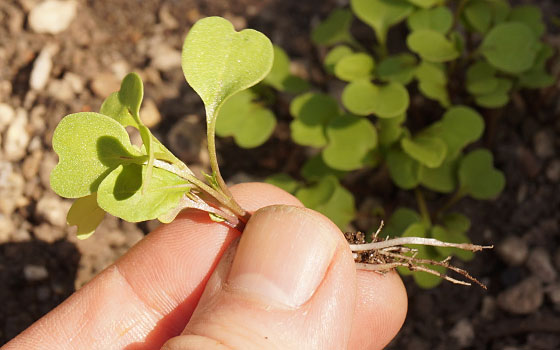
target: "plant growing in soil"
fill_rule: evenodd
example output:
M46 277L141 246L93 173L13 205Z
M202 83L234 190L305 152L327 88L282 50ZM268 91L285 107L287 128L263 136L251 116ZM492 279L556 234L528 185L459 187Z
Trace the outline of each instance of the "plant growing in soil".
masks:
M112 94L103 103L99 113L87 112L72 114L63 118L53 134L53 148L59 156L59 162L51 174L51 185L54 191L63 197L76 199L68 213L68 224L77 226L78 238L87 238L94 232L106 212L130 222L157 219L165 223L172 221L181 210L188 208L206 211L214 221L221 222L242 231L250 216L234 199L220 173L215 146L217 119L229 99L239 98L250 99L244 94L247 89L265 78L271 69L273 61L273 47L267 37L254 30L235 31L227 19L211 17L199 21L192 28L185 40L182 56L182 68L187 81L200 96L205 106L207 126L207 141L212 173L199 178L158 140L142 122L139 112L143 96L143 83L136 73L128 74L123 80L119 91ZM399 266L414 271L422 271L456 283L469 284L469 282L450 277L437 269L449 269L476 283L480 283L466 272L449 264L449 258L438 260L418 258L417 253L426 246L475 252L490 247L454 242L445 242L423 235L381 240L377 233L368 244L363 233L346 234L359 268L385 272ZM132 146L126 127L132 127L140 131L142 147ZM346 116L352 122L358 117ZM422 225L418 229L411 233L420 233ZM420 246L415 249L408 245Z

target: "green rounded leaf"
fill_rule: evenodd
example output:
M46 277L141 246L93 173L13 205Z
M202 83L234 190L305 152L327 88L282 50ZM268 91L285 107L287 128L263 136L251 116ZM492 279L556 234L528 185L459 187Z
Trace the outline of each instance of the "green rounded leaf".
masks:
M401 146L406 153L411 157L427 167L431 168L435 168L440 166L445 158L447 151L447 147L445 143L441 138L430 136L419 135L413 138L405 138L401 139Z
M381 233L384 237L396 237L401 236L405 232L408 227L415 223L420 223L421 219L420 215L414 210L407 208L401 207L394 211L384 227Z
M447 108L450 104L449 96L446 87L447 83L447 79L445 69L442 64L440 64L423 61L416 69L415 73L419 83L418 87L420 91L425 97L438 101L443 106Z
M58 125L53 135L53 148L59 157L59 163L53 170L50 177L51 187L60 196L68 198L77 198L86 196L96 191L99 184L108 173L120 164L135 161L141 155L131 144L128 134L122 125L113 119L101 114L90 112L67 115Z
M322 155L323 159L327 165L335 169L346 171L359 169L373 164L371 151L377 146L377 131L370 121L361 117L350 115L343 115L333 119L327 126L327 136L329 141L327 147L323 150Z
M387 164L391 178L398 187L405 189L411 189L416 187L419 183L420 164L404 152L397 148L392 148L387 154L387 159L386 157Z
M420 184L433 191L444 193L451 193L457 188L457 161L449 161L445 160L439 167L434 168L422 167L420 171Z
M486 1L469 1L464 9L464 15L467 21L471 28L480 33L486 33L490 27L492 23L492 8L490 3Z
M436 5L445 3L446 0L407 0L411 3L419 7L424 8L429 8Z
M471 242L467 235L461 232L451 229L437 225L431 229L431 235L432 237L441 241L452 243L469 243ZM435 247L436 251L443 256L455 256L464 261L470 261L475 257L473 252L460 249L456 248L444 247Z
M325 128L329 121L340 114L338 104L336 100L328 95L315 93L306 93L295 98L290 105L290 112L294 119L290 125L292 139L298 144L308 146L321 147L326 145L327 141L325 133Z
M555 78L547 72L546 62L554 55L554 49L548 45L542 44L540 49L535 60L533 67L529 70L523 73L519 77L519 85L523 87L532 88L541 88L549 86L553 84L555 80Z
M320 153L308 159L304 164L301 169L301 175L308 181L316 181L326 176L333 175L339 179L343 177L346 173L345 171L338 170L330 167L325 163L321 154Z
M483 107L490 108L497 108L505 106L509 101L509 90L512 88L513 84L511 80L504 78L496 78L498 84L492 92L485 94L476 95L475 100L477 104Z
M377 38L380 43L385 43L386 41L387 33L389 28L405 19L409 14L413 12L414 8L411 4L403 0L351 0L350 4L353 12L359 19L373 28Z
M391 83L381 86L375 85L366 80L357 80L347 85L344 90L342 96L342 104L351 112L358 115L367 115L372 113L381 118L390 118L395 117L404 113L408 107L409 103L409 97L408 92L402 84L396 83Z
M238 92L254 85L263 79L271 69L274 55L272 45L269 39L260 32L249 29L236 32L230 22L220 17L209 17L200 20L191 28L184 42L182 53L182 67L186 80L202 99L206 107L207 121L210 124L214 123L218 109L227 98Z
M417 61L414 55L406 53L387 57L380 62L376 69L376 76L382 80L396 82L405 85L409 83L414 77Z
M373 58L369 55L365 53L354 53L352 54L346 55L337 62L334 68L335 75L340 79L346 81L352 81L360 79L366 79L371 78L375 64Z
M279 173L270 176L266 178L264 182L271 184L280 188L292 194L294 194L301 185L301 183L296 180L289 175L284 173Z
M546 28L542 18L542 13L538 6L530 5L521 5L513 8L510 13L508 20L512 22L521 22L527 25L533 32L536 38L541 37L544 33Z
M436 7L435 8L418 10L408 17L407 22L408 27L412 31L427 29L433 30L445 34L450 30L453 22L453 15L450 9L444 6Z
M172 173L158 168L154 168L150 185L141 190L146 167L139 164L118 165L99 185L97 201L100 207L111 214L130 222L137 222L155 219L168 212L179 204L181 197L193 187L187 181Z
M514 74L520 73L529 69L533 64L535 60L538 47L538 43L531 29L525 24L518 22L507 22L495 26L485 37L480 47L481 52L491 65L503 71Z
M284 81L290 74L290 61L288 56L282 48L276 45L273 45L273 63L269 73L264 79L263 82L272 86L278 90L282 90Z
M505 186L505 178L502 172L494 168L492 154L487 150L483 149L479 149L471 152L462 159L459 168L459 181L462 189L471 196L476 199L491 199L496 197L502 191Z
M348 9L336 9L322 22L312 31L311 38L314 43L318 45L332 45L341 42L347 42L351 40L350 29L353 17L351 11Z
M349 55L353 53L352 49L347 46L343 45L339 45L330 50L326 56L323 63L326 71L329 73L334 74L334 69L337 63L344 57Z
M87 196L79 198L73 203L67 215L67 222L69 226L77 225L77 238L82 240L91 236L103 219L105 215L105 211L98 206L97 199L97 193L93 193Z
M430 62L444 62L456 59L460 55L454 44L450 41L441 33L433 30L422 29L412 32L407 38L407 45L411 51L415 52L423 59Z
M479 61L469 67L466 74L466 85L468 92L474 95L481 94L487 94L492 92L497 89L498 84L498 80L495 76L497 70L487 63L482 61Z
M406 113L401 115L393 118L380 119L378 122L378 130L379 128L378 136L380 145L385 146L389 146L400 139L401 136L405 133L405 129L400 125L406 120Z

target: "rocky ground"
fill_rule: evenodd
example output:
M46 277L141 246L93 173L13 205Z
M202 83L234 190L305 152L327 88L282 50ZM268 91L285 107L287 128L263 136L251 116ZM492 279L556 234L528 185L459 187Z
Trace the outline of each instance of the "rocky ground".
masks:
M142 116L157 136L185 161L202 169L208 166L204 148L204 128L201 102L185 82L180 67L180 48L187 29L200 17L216 14L230 19L238 29L252 27L262 31L291 54L297 69L321 84L323 78L317 67L317 53L309 41L309 30L318 18L345 1L212 0L72 1L0 0L0 298L0 345L6 342L62 301L154 228L157 223L129 224L108 216L95 236L80 242L74 236L75 228L66 228L65 215L71 203L54 194L49 187L49 173L58 160L51 148L52 131L62 117L73 112L98 110L103 99L119 87L120 78L130 71L138 71L145 83L145 98ZM496 244L497 249L481 254L465 267L489 286L489 291L446 284L432 290L421 290L408 280L410 311L402 331L388 349L494 349L507 350L560 349L560 136L560 88L559 84L550 88L516 95L512 104L504 110L485 116L498 122L485 143L495 154L497 166L507 174L507 189L495 202L461 201L457 207L474 221L470 234L473 241ZM288 142L286 105L278 109L279 125L272 140L255 150L240 150L229 140L219 140L225 175L233 182L256 180L298 164L300 150ZM378 201L389 207L410 200L409 194L392 190L360 199L362 208L369 201ZM560 50L559 28L551 26L547 41ZM560 13L558 2L538 1L547 14ZM558 74L560 65L551 68Z

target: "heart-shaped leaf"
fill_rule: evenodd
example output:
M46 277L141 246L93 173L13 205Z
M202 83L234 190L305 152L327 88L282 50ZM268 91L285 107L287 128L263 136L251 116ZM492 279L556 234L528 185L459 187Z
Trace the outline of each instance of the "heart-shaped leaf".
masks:
M488 1L480 1L474 0L476 1L469 1L466 5L464 9L464 16L471 28L480 33L486 33L490 27L492 23L492 8Z
M450 30L453 22L453 15L450 9L444 6L440 6L435 8L418 10L408 17L407 24L411 31L426 29L433 30L445 34Z
M519 76L519 85L523 87L532 88L540 88L547 87L553 84L555 80L555 78L547 72L546 64L549 59L554 55L554 49L548 45L542 44L540 49L535 60L533 67Z
M387 33L389 28L405 19L413 11L414 7L409 3L403 0L351 0L351 8L355 15L361 20L373 28L379 42L383 44L386 42Z
M405 53L387 57L380 62L376 69L376 73L377 77L383 80L396 82L405 85L409 83L413 79L417 62L416 58L410 54Z
M52 189L62 197L71 198L77 198L86 196L96 191L99 184L110 171L123 163L143 161L138 159L141 155L131 144L128 134L122 125L113 119L101 114L89 112L67 115L58 125L53 136L53 148L59 157L59 163L52 171L50 179Z
M477 104L483 107L490 108L497 108L505 106L509 101L509 90L512 88L513 84L511 80L504 78L496 78L498 83L496 87L492 92L485 94L476 95L475 100Z
M319 180L326 176L333 175L339 179L343 177L347 172L330 167L325 163L321 154L320 153L308 159L304 164L301 169L301 174L306 180L311 182Z
M379 131L378 134L379 140L379 144L383 146L389 146L400 139L401 136L405 133L405 129L400 125L406 120L406 114L403 114L393 118L380 119L378 122L378 127Z
M328 95L315 93L306 93L295 98L290 105L290 112L294 119L290 125L292 139L298 144L308 146L321 147L326 145L327 141L325 133L325 127L332 119L340 114L338 104L336 100Z
M322 155L323 159L327 165L335 169L346 171L359 169L372 164L371 152L377 145L377 131L370 121L361 117L347 114L335 118L327 125L327 136L329 141L327 147L323 150Z
M447 90L447 79L444 66L440 64L423 61L417 68L415 72L416 78L418 79L420 92L426 97L438 101L443 106L447 108L450 104L449 96Z
M380 86L372 84L369 80L356 80L346 86L342 95L342 104L351 112L358 115L368 115L372 113L381 118L390 118L395 117L404 113L408 107L409 103L409 97L408 92L402 84L396 83L395 82Z
M343 42L353 42L350 32L350 28L353 17L351 11L348 9L336 9L322 22L312 31L311 38L314 43L318 45L331 45Z
M236 32L230 22L220 17L210 17L199 20L191 29L184 42L182 53L182 67L186 80L197 93L205 104L208 124L213 125L219 108L226 99L238 92L254 85L263 79L271 69L274 55L272 45L269 39L260 32L249 29Z
M495 26L485 37L480 47L481 52L491 65L499 69L508 73L517 74L527 70L533 65L538 51L538 43L532 30L525 24L518 22L507 22Z
M542 13L538 6L531 5L521 5L513 8L510 13L508 20L512 22L521 22L527 25L533 32L536 38L540 37L544 34L545 30L545 25L542 18Z
M335 75L340 79L349 82L360 79L368 79L372 77L373 70L375 66L375 62L371 56L365 53L354 53L352 54L346 55L337 62L334 68Z
M445 158L447 151L447 147L445 143L441 138L430 136L419 135L412 138L405 138L401 139L401 148L411 157L427 167L431 168L435 168L440 166Z
M91 236L103 219L105 215L105 211L98 206L97 199L97 193L91 193L93 194L77 199L72 205L67 215L67 222L69 226L77 225L77 238L82 240Z
M165 214L178 205L181 197L193 187L187 181L172 173L158 168L153 168L152 180L149 186L140 191L142 184L142 180L146 171L146 167L139 164L120 165L109 174L99 185L97 201L102 209L129 222L135 222L151 220Z
M482 149L477 149L466 155L461 161L459 168L459 180L461 189L476 199L490 199L494 198L502 191L505 186L505 178L502 172L494 168L492 155L488 150Z
M456 59L460 54L454 44L450 41L442 34L434 30L426 29L420 29L412 32L407 38L407 45L410 50L418 54L424 60L431 62L445 62Z
M340 45L335 47L331 50L329 52L326 56L323 63L326 71L329 73L334 74L334 69L337 63L343 58L353 53L352 49L349 47L344 45Z
M387 154L387 164L391 178L396 185L404 189L411 189L417 186L419 182L419 178L420 164L400 149L398 148L392 148Z
M469 67L466 74L466 85L468 92L474 95L485 94L495 91L498 85L498 79L495 77L496 71L492 66L487 63L483 61L479 61Z
M274 55L273 65L268 75L264 78L263 83L267 84L280 91L295 93L300 93L309 89L309 84L304 80L290 73L290 61L288 56L282 48L276 45L273 45Z
M302 184L289 175L284 173L279 173L270 176L265 179L265 182L271 184L280 188L292 194L294 194L301 185Z
M439 167L435 168L422 167L420 171L420 184L429 189L437 192L446 193L451 193L457 188L457 162L454 160L445 160Z

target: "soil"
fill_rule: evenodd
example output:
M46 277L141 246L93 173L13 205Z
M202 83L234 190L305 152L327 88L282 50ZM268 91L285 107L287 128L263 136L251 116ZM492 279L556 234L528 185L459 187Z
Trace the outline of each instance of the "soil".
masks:
M310 28L331 10L348 1L211 0L78 1L77 12L68 29L58 34L39 34L33 31L29 14L40 0L9 0L0 2L0 109L0 210L0 345L5 343L58 304L118 257L158 224L153 222L134 225L107 217L98 234L83 242L74 237L74 229L65 226L65 214L70 202L59 198L49 189L48 176L57 159L51 148L52 131L63 116L78 111L97 111L104 98L128 71L138 71L145 81L145 101L151 101L158 109L152 113L154 134L184 160L199 170L208 167L204 146L203 110L199 99L187 85L176 59L186 32L195 21L203 16L218 15L230 19L238 28L251 27L263 32L290 54L296 69L324 90L333 86L317 64L322 51L314 48L309 39ZM495 111L481 110L488 123L484 141L477 145L490 148L495 156L495 165L506 174L507 187L496 201L461 200L455 208L472 219L471 240L479 244L494 244L499 248L480 253L469 263L455 262L489 287L487 291L445 283L431 290L422 290L408 278L404 278L409 296L409 312L402 331L386 349L470 349L499 350L560 349L560 136L560 83L549 88L516 94L508 107ZM282 96L275 110L279 123L274 135L265 145L251 150L238 149L230 138L218 140L222 172L231 183L257 180L278 172L296 173L310 151L289 142L288 98ZM357 204L365 217L372 203L382 203L387 215L398 206L414 206L413 196L392 186L386 175L363 171L350 175L343 184L357 195ZM560 50L560 32L551 17L560 13L560 4L552 0L523 2L537 4L543 9L549 28L545 38L556 50ZM37 61L46 57L52 65L44 81L31 84ZM417 114L441 115L438 105L419 102ZM375 226L375 220L355 221L355 228L365 230ZM435 207L444 200L441 196L427 194L429 203ZM395 43L403 42L399 28L391 32ZM550 69L558 76L560 64L557 56ZM356 26L356 35L369 34L363 27Z

